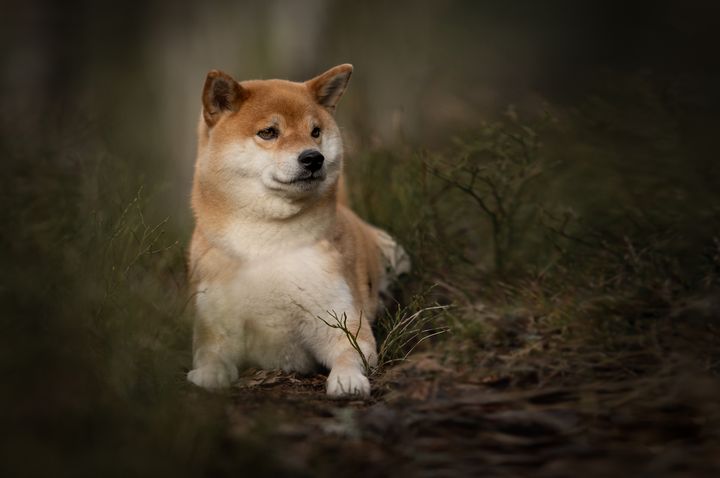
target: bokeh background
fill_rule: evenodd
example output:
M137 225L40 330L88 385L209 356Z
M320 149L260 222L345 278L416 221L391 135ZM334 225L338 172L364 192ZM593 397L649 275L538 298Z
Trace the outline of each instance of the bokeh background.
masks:
M679 127L697 134L687 143L698 143L694 161L704 165L715 162L705 148L717 98L713 53L717 12L711 2L608 3L604 2L522 2L518 3L450 1L384 4L322 0L268 2L262 5L242 1L179 5L164 1L132 2L4 2L2 96L4 133L25 143L49 142L53 134L81 135L82 125L91 125L94 135L110 153L167 181L173 201L183 202L191 175L200 90L207 70L221 68L239 79L266 78L307 79L336 64L351 61L355 66L352 87L339 112L350 152L407 144L435 147L484 120L495 119L512 105L535 114L550 105L579 109L595 98L623 111L608 121L607 129L639 128L654 129ZM645 104L656 99L663 104L660 112ZM658 136L673 135L676 131L651 131Z
M670 316L692 299L704 303L701 317L716 317L715 293L720 262L717 134L720 74L717 57L719 7L713 2L692 1L620 2L337 1L329 0L204 2L3 0L0 18L0 114L3 329L0 350L4 431L1 462L16 476L66 472L75 476L100 472L193 474L230 472L240 466L276 473L265 446L247 437L228 442L225 430L227 400L191 391L182 378L190 362L189 308L185 281L184 250L192 227L189 200L201 90L207 70L218 68L239 79L280 78L303 81L339 63L352 63L356 69L337 114L345 138L348 182L358 212L398 236L415 260L416 271L403 288L406 296L440 283L431 300L464 305L456 326L464 354L480 352L494 345L477 313L479 302L500 297L505 305L533 297L533 308L561 295L576 308L559 314L566 325L598 291L617 299L603 333L618 333L615 324L644 315ZM494 229L492 217L463 190L466 160L475 158L520 206ZM529 165L512 163L521 152L506 144L511 133L531 147ZM536 169L542 176L526 189L522 178ZM717 362L703 354L710 371L717 373ZM629 329L644 335L648 330L632 321ZM538 286L540 296L523 293Z

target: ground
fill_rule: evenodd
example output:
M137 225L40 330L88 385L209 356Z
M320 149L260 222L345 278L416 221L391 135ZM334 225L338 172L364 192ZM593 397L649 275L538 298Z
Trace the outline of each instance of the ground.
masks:
M453 364L439 347L430 347L373 378L374 391L371 400L330 400L324 396L324 375L305 376L256 370L247 371L230 394L228 440L251 441L265 451L272 442L269 458L276 468L290 475L310 473L317 476L481 476L533 476L552 477L630 475L659 477L716 476L720 469L720 406L717 401L720 380L707 374L686 356L658 357L656 351L640 350L619 353L617 358L588 350L565 348L567 369L560 370L553 350L543 355L543 349L553 348L551 336L536 337L532 346L508 347L486 352L475 363Z

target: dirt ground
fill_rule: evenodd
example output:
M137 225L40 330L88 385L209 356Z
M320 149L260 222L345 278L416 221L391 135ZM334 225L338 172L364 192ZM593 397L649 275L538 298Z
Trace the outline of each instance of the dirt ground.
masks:
M273 455L267 455L276 475L352 476L466 476L605 477L609 476L686 477L720 476L720 406L717 400L720 382L680 354L670 355L659 361L643 351L623 356L621 361L607 362L585 350L584 358L595 361L593 375L570 369L559 375L542 351L505 349L489 352L474 364L454 365L433 347L373 378L374 391L370 400L336 401L324 397L324 375L307 376L254 370L245 373L231 395L229 443L265 451L272 442ZM569 360L579 356L577 351L567 350Z

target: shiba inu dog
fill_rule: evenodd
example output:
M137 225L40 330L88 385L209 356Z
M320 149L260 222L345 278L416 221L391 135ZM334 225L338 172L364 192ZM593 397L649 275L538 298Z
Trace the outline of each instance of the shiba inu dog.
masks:
M304 83L276 80L258 80L238 82L228 75L213 69L207 76L202 94L202 113L198 130L198 149L192 192L192 207L196 221L190 249L190 272L197 310L193 342L193 369L187 374L190 382L210 390L229 386L238 376L238 367L249 366L306 373L321 365L328 369L327 392L329 396L369 395L370 386L360 354L354 349L343 331L328 326L334 316L345 318L347 329L357 334L357 345L371 366L377 361L376 346L370 324L379 308L379 295L397 275L409 270L409 260L401 247L386 233L363 222L344 204L342 187L343 143L333 113L352 73L352 66L344 63Z

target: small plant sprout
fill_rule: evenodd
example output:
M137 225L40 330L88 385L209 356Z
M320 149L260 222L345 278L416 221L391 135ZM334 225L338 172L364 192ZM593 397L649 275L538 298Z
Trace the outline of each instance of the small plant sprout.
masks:
M450 306L436 305L420 308L412 312L414 303L400 309L393 314L388 312L378 320L378 327L382 328L382 334L384 338L380 344L378 356L378 369L403 361L423 342L433 337L447 332L450 328L443 326L436 326L438 317Z
M315 316L329 327L342 331L353 348L359 355L362 361L366 375L370 375L371 369L368 358L366 357L358 343L358 338L362 323L363 317L361 312L359 318L357 328L355 331L350 330L347 322L348 320L346 312L339 315L335 310L331 311L328 311L331 321L328 321L319 316Z
M377 366L373 368L358 343L358 337L363 318L361 314L356 330L351 330L345 313L339 314L333 310L328 312L330 320L317 316L326 326L342 331L353 348L359 354L365 370L368 375L380 371L386 367L405 360L422 342L448 331L448 327L435 325L439 317L450 306L438 305L423 307L419 305L421 298L416 297L407 306L400 308L393 313L387 311L379 317L374 325L377 330L377 336L380 341Z

